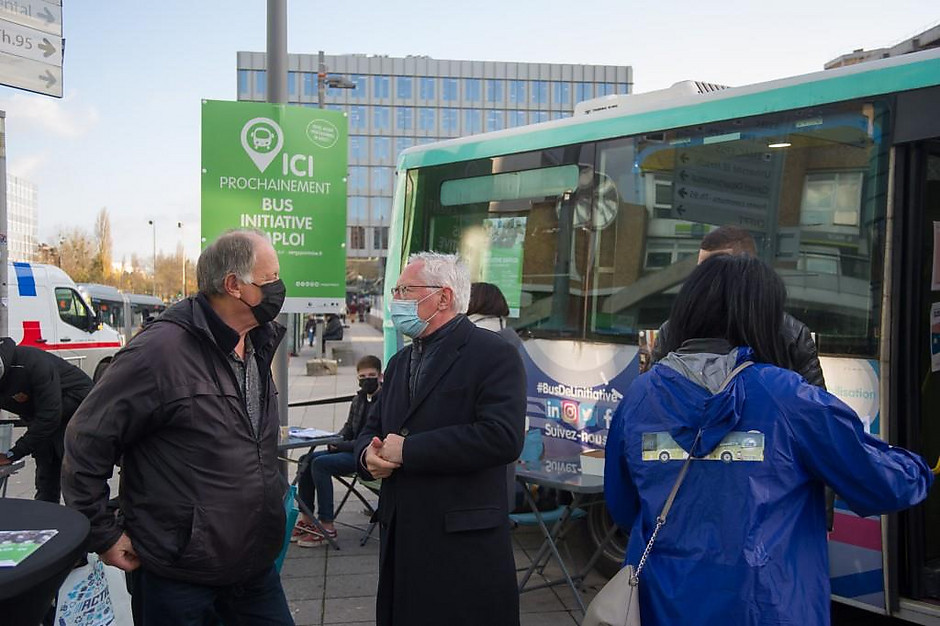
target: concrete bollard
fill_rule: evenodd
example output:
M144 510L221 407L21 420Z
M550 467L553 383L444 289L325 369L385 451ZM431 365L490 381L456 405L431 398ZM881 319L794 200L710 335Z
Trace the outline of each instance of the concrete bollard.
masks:
M306 374L309 376L321 376L336 375L338 366L337 361L331 359L319 358L315 358L306 361Z

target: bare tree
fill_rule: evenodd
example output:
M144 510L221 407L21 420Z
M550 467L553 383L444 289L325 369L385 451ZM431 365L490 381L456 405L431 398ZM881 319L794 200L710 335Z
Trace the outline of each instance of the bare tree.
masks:
M58 238L60 243L58 247L60 267L77 282L92 282L93 269L88 262L94 255L95 245L90 235L85 230L78 228L72 228L65 231L60 231Z
M157 271L156 278L157 296L167 301L174 301L180 299L183 293L183 263L186 263L185 279L186 283L186 294L192 294L195 290L195 266L193 262L185 258L184 246L179 243L174 254L165 254L161 251L157 257Z
M174 254L157 253L155 269L143 264L140 256L135 252L130 255L130 263L122 262L122 272L114 271L112 265L112 238L109 214L106 208L102 208L96 219L93 237L84 229L75 227L60 231L56 239L60 243L56 248L42 243L39 247L42 262L57 264L77 282L95 282L114 286L128 293L151 294L154 290L154 275L156 279L156 295L169 303L176 300L182 295L184 275L186 284L185 293L191 294L196 292L195 262L186 258L183 246L179 243Z
M109 214L107 208L102 208L97 215L95 226L95 244L96 250L92 261L91 274L96 282L110 283L109 279L112 273L112 238Z

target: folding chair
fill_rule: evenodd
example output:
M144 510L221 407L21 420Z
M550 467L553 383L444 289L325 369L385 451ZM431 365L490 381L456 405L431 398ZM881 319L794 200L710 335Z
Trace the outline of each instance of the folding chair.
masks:
M360 540L360 546L364 546L368 541L377 523L377 516L375 508L358 488L364 488L378 497L381 484L381 480L369 481L362 481L357 474L343 476L334 476L335 480L339 481L342 485L346 487L346 492L340 502L336 507L334 513L334 520L336 520L343 507L351 495L356 496L363 504L366 512L369 516L369 526L363 530L363 534Z
M565 521L565 528L559 528L560 532L553 539L554 543L562 545L568 556L568 562L572 561L571 553L565 536L570 529L567 524L584 518L588 515L585 510L580 508L573 508ZM538 518L533 511L518 513L509 513L511 528L539 526ZM546 527L551 528L561 520L565 513L566 506L560 505L554 509L539 512ZM544 544L530 567L519 568L518 572L532 570L541 574L548 564L551 554L548 550L544 550Z

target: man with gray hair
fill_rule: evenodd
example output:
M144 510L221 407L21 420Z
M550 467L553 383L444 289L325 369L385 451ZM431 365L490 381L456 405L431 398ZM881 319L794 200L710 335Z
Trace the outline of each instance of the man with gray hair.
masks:
M518 350L498 334L475 326L466 316L470 293L470 277L466 266L455 256L428 252L412 255L393 289L390 308L393 324L413 341L390 359L384 378L383 394L357 440L355 451L362 477L383 479L378 510L381 539L376 626L419 626L456 625L519 626L519 604L509 527L506 466L517 459L522 449L526 401L525 372Z
M276 393L270 371L271 360L285 330L273 322L285 299L285 286L280 279L277 254L263 234L255 231L228 231L205 249L197 262L198 294L175 304L133 338L118 355L71 420L66 432L63 485L66 504L84 513L91 521L90 547L107 563L131 573L133 606L136 626L193 626L225 624L293 625L292 619L274 563L286 533L283 500L287 485L277 462L278 419ZM108 482L117 459L123 459L119 499L123 523L108 511Z

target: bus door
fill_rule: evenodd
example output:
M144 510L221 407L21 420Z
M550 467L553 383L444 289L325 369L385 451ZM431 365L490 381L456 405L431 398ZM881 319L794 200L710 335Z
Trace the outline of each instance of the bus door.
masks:
M891 360L893 373L889 380L892 416L888 441L920 453L933 468L940 458L940 135L939 131L936 137L895 146L895 192L894 197L895 233L892 244L896 249L893 257L898 266L893 273L895 281L892 290L894 322L891 337ZM890 519L888 527L888 558L889 586L898 590L888 602L904 617L911 617L910 612L940 620L940 493L934 488L924 504Z

